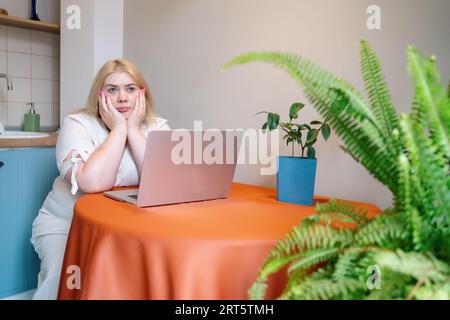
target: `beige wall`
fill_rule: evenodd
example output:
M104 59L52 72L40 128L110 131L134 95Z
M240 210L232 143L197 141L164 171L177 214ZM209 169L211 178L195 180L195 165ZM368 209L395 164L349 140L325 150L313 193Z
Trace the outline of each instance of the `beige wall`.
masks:
M124 56L134 61L142 68L153 91L157 112L168 119L172 127L192 128L194 120L203 120L206 127L233 128L258 128L264 119L252 117L254 113L263 109L269 109L279 113L286 119L287 109L293 101L304 100L296 84L280 71L263 64L245 66L230 70L223 74L217 72L223 64L236 55L250 50L276 50L297 53L309 58L353 83L359 89L363 88L359 69L358 54L358 39L367 38L379 54L398 111L409 110L412 92L406 71L405 47L413 43L427 54L436 54L445 80L450 78L450 44L448 40L450 1L398 0L394 1L336 0L307 1L303 0L151 0L125 0L124 29ZM363 167L341 151L339 139L334 135L326 144L321 140L317 143L318 166L316 188L318 194L370 202L386 207L391 203L390 192L368 175ZM235 181L271 186L275 186L275 177L260 176L258 166L239 166ZM371 4L378 4L381 8L382 30L370 31L366 28L366 8ZM310 105L302 114L305 120L317 119L317 114ZM282 144L281 154L288 154L289 150Z

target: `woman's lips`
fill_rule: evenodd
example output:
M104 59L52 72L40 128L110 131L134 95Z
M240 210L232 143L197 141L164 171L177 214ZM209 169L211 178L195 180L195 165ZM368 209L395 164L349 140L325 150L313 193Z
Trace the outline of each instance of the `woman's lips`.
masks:
M118 111L122 113L128 112L130 109L131 108L117 108L117 112Z

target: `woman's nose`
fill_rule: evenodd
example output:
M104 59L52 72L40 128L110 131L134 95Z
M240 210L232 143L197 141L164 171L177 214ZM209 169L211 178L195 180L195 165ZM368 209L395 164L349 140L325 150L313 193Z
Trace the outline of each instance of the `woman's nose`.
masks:
M122 91L122 89L119 93L119 101L127 101L128 95L126 91Z

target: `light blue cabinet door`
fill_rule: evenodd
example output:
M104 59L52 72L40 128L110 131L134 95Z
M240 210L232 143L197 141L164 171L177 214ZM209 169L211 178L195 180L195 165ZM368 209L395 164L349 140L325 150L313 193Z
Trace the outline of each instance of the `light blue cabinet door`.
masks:
M58 174L55 157L55 148L22 148L18 149L0 149L0 298L35 288L37 284L37 275L39 271L40 261L30 242L32 225L34 219L37 215L47 195L51 189L54 180Z

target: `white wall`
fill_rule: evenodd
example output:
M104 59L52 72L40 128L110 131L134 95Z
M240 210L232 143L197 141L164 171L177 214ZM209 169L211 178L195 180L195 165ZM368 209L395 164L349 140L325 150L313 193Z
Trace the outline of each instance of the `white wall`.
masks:
M93 76L94 64L94 15L92 0L61 0L61 102L60 121L61 125L66 114L76 109L84 106ZM69 17L69 13L66 12L69 5L77 5L81 8L80 22L81 20L80 29L69 30L66 25L66 21Z
M66 115L74 110L85 106L90 87L98 69L108 60L122 56L123 48L123 0L61 0L61 7L61 77L61 108L60 119L61 123ZM66 22L70 15L66 9L72 5L80 6L81 20L81 29L67 29Z
M369 40L379 54L398 111L409 110L412 92L406 71L405 47L413 43L427 54L435 54L445 79L450 79L450 44L448 40L450 1L442 0L423 1L419 0L376 1L370 0L284 0L280 1L266 0L126 0L125 7L124 56L138 64L142 68L153 91L157 112L168 119L172 127L192 128L194 120L203 120L206 127L233 128L259 128L263 121L261 117L252 117L255 112L265 109L279 112L286 121L288 108L292 102L304 99L296 84L284 73L264 64L257 64L240 67L220 75L219 68L237 54L255 50L273 50L297 53L309 58L346 79L362 90L363 86L360 74L358 41L362 38ZM321 139L317 144L318 167L316 185L318 194L370 202L386 207L392 203L389 191L370 176L363 167L341 151L339 138L333 136L326 144ZM235 180L275 187L275 177L260 176L258 166L238 167ZM382 30L370 31L366 28L366 9L371 3L381 6ZM308 121L319 117L310 105L301 114ZM281 154L289 154L289 150L283 145Z
M95 40L96 49L94 57L94 72L96 73L101 66L107 61L114 58L121 58L123 55L123 9L124 5L123 0L95 0L94 2L95 20Z

